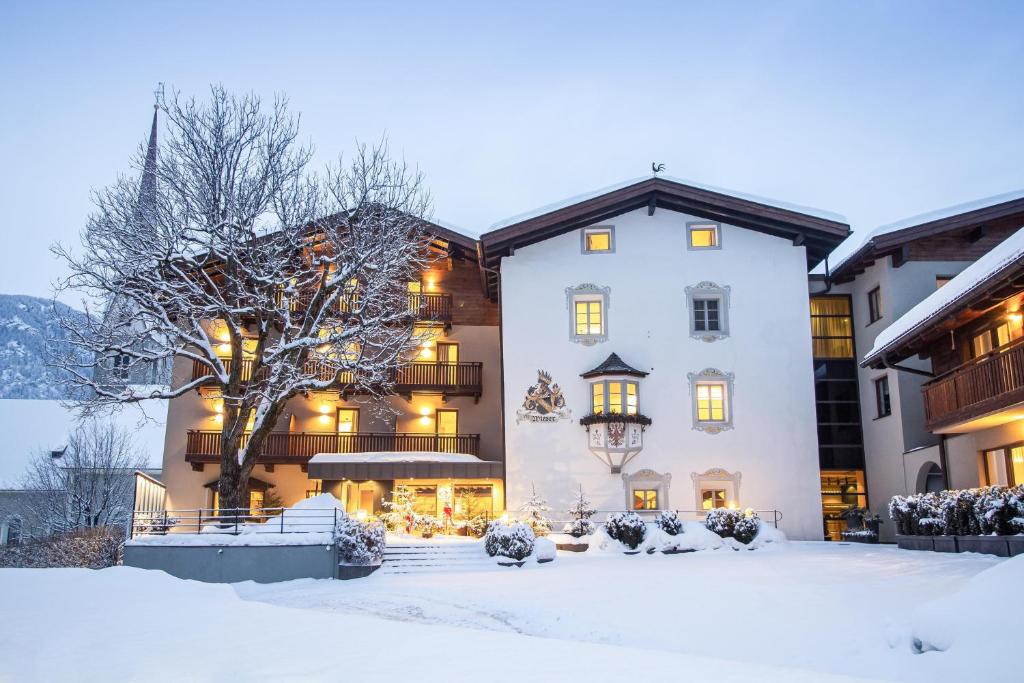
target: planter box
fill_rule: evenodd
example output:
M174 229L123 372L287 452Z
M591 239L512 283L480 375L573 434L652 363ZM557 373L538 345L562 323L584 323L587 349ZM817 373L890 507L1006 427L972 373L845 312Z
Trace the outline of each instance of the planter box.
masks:
M380 565L338 565L338 571L337 578L341 580L347 580L361 578L368 576L380 568Z
M572 552L586 552L589 547L589 543L557 543L556 546L557 550Z
M937 552L942 552L955 553L960 552L958 545L956 536L950 536L944 535L933 537L934 549Z
M972 552L996 555L1000 557L1009 557L1009 544L1006 536L956 536L957 545L960 552Z
M902 535L898 534L896 536L898 548L906 550L926 550L930 551L934 550L934 537L928 536Z
M1024 535L1005 536L1008 547L1010 557L1024 554Z

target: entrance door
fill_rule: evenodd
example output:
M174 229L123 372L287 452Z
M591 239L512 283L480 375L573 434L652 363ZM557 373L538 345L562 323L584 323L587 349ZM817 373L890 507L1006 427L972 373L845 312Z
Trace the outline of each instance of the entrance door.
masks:
M435 421L437 438L437 451L444 452L454 453L458 452L457 442L458 426L458 414L457 410L443 409L436 410L436 417Z
M458 385L458 345L454 343L442 342L437 342L437 362L443 366L441 369L441 378L445 385L450 386L454 386Z
M358 432L359 410L354 408L339 408L337 420L338 432L338 452L343 453L348 453L355 452L356 442L356 433Z

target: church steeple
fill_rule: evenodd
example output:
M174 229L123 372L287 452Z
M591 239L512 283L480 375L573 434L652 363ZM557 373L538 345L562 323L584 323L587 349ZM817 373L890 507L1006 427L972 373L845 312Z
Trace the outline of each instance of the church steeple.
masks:
M156 204L157 180L157 138L159 101L163 94L163 84L160 83L155 93L154 109L150 134L143 168L138 200L138 214L142 217L146 217L148 213L154 209Z

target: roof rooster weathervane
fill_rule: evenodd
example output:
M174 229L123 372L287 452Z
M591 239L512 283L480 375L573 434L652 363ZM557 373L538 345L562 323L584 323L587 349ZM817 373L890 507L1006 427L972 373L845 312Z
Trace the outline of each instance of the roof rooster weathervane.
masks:
M154 91L154 108L158 108L161 102L164 98L164 82L158 82L156 89Z
M652 174L656 175L661 172L665 172L665 165L662 163L652 162L651 166Z

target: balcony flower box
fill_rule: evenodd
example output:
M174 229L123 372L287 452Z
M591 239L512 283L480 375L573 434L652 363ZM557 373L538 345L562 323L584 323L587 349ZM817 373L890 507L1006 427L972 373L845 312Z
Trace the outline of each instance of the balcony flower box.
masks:
M926 550L930 551L934 550L934 537L930 536L902 535L897 533L896 538L898 548L906 550Z
M959 552L972 552L995 555L1001 557L1009 557L1009 545L1007 540L1008 536L985 535L971 535L969 536L956 536L957 545Z

